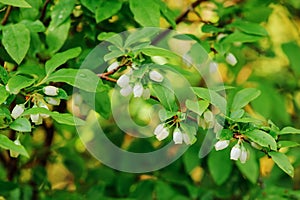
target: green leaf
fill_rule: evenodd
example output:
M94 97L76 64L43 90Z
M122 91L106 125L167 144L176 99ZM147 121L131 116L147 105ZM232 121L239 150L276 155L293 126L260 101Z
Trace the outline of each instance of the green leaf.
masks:
M6 90L4 86L0 86L0 95L1 93L0 98L0 105L4 103L9 95L9 94Z
M25 25L28 29L30 32L34 33L39 32L43 32L45 31L45 27L43 23L42 22L38 20L34 21L26 20L22 20L20 23Z
M300 47L296 44L298 43L293 42L289 42L282 45L282 49L284 53L285 53L289 60L291 68L292 68L297 75L300 75L300 67L299 69L300 63L299 57L300 53Z
M151 27L144 27L146 28L139 29L134 32L130 33L130 34L125 41L124 48L126 48L132 45L133 44L140 42L151 41L151 39L153 36L158 34L161 30L157 28Z
M97 87L97 85L100 80L95 73L87 69L61 69L57 71L49 75L49 76L46 81L49 82L62 82L67 83L73 86L86 91L91 92L95 92Z
M112 59L117 58L125 54L124 52L119 49L115 49L117 50L114 50L110 52L104 56L104 61L108 61Z
M101 1L97 4L99 4L95 12L95 16L97 24L98 23L104 20L109 18L115 14L120 10L122 6L122 2L119 0L108 0L110 1L105 0L103 1Z
M3 128L4 128L8 127L12 120L10 113L10 110L7 110L9 109L3 106L0 106L0 129Z
M101 41L105 40L115 35L117 33L113 32L100 32L102 33L98 34L97 39Z
M174 112L168 111L164 109L160 109L159 112L158 111L160 121L164 122L165 121L168 119L172 118L173 116L177 115L177 112Z
M3 29L3 34L2 43L4 47L8 53L14 60L18 64L20 64L25 57L30 45L30 32L26 27L24 24L12 24L5 26Z
M171 59L179 59L179 56L175 53L169 50L163 48L152 46L148 46L139 50L146 55L151 56L160 56Z
M197 102L187 99L186 102L186 107L190 110L194 112L200 116L202 115L204 111L208 108L209 104L209 102L205 100L201 100Z
M220 109L222 113L226 113L226 109L227 103L226 99L220 95L216 92L212 90L210 90L206 88L196 87L194 87L192 88L196 95L201 98L208 101L213 105Z
M54 53L56 52L62 47L66 40L69 34L69 30L71 25L71 21L69 17L65 22L61 24L57 27L52 23L50 21L50 24L46 33L46 42L48 46L50 53Z
M240 171L252 184L256 184L259 176L259 164L256 158L255 150L254 152L251 148L247 148L249 151L249 157L247 161L243 164L240 162L235 162L237 166Z
M17 145L6 136L2 134L0 134L0 146L1 148L10 150L25 156L28 157L29 157L28 153L27 152L23 146L21 145Z
M176 28L176 17L177 17L175 13L168 7L166 3L160 0L155 1L160 5L160 10L163 16L174 29Z
M266 30L261 26L257 23L254 23L242 20L237 20L235 21L226 27L234 27L247 34L250 34L262 36L267 36L268 34Z
M255 129L256 130L249 131L244 133L244 135L245 135L254 142L255 142L261 146L270 148L272 150L277 150L277 145L275 140L272 136L265 132L264 131Z
M55 54L52 58L45 63L45 68L47 76L48 75L52 73L54 71L60 66L65 63L70 59L77 57L78 57L81 52L81 48L80 47L76 47L60 53Z
M292 147L296 147L300 146L300 144L296 142L292 141L280 141L277 143L278 147L279 148L283 148L288 147L288 148Z
M18 118L12 122L9 127L14 130L16 131L23 132L31 132L31 125L28 119L24 118Z
M177 106L175 98L174 91L168 87L164 86L165 85L157 84L153 83L152 85L152 89L154 90L155 95L159 100L162 105L167 109L165 110L172 111L177 111Z
M229 177L231 173L232 169L232 163L230 159L229 158L230 153L229 152L230 149L228 148L222 151L214 151L216 150L211 151L208 157L208 167L214 181L217 185L222 185Z
M134 19L140 24L145 27L157 27L159 26L160 14L160 9L158 4L153 3L153 0L142 0L144 1L138 0L129 0L130 5L130 9L134 15Z
M31 108L25 111L24 112L22 115L23 116L34 114L46 114L52 117L55 121L59 123L73 126L74 125L84 125L85 123L84 121L78 118L73 116L73 115L66 113L52 112L44 108L36 107L35 108Z
M235 119L240 119L244 114L246 112L242 109L238 109L233 111L230 113L230 118Z
M75 0L66 0L62 1L58 1L58 3L56 4L51 12L51 21L50 26L53 28L55 28L59 26L65 22L70 16L70 15L72 12L75 5Z
M5 69L4 67L0 66L0 80L5 84L7 84L9 78L8 73Z
M10 5L16 7L31 8L31 5L29 4L24 0L0 0L0 3L7 5Z
M235 31L235 32L226 37L223 41L222 39L222 43L234 43L239 42L244 43L251 42L255 42L263 38L263 37L256 35L251 35L243 33L239 31Z
M285 127L277 134L281 135L288 134L300 134L300 129L298 129L291 127Z
M248 104L250 102L258 97L261 93L258 89L254 88L246 88L242 90L238 91L234 97L233 102L231 106L231 110L234 111L238 110L242 108Z
M201 29L203 31L201 32L208 33L216 33L224 31L224 30L223 28L219 28L211 24L204 24Z
M269 152L269 154L272 158L273 160L278 166L280 168L286 173L293 178L294 176L294 169L290 162L288 158L285 154L278 152Z
M7 86L9 89L10 93L17 94L19 93L21 89L31 86L35 81L35 79L26 77L21 75L18 75L14 76L8 80Z

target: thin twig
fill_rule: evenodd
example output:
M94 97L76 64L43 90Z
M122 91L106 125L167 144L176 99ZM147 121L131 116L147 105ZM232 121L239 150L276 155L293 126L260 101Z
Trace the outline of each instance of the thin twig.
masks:
M52 0L46 0L44 3L43 7L41 12L40 21L43 21L45 17L47 8L47 6L50 2Z
M5 13L4 17L1 22L1 25L5 25L8 19L12 9L12 6L9 5L7 8L6 12Z

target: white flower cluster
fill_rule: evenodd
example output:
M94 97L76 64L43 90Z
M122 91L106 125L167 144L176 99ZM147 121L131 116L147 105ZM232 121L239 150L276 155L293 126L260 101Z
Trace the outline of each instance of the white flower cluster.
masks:
M120 92L122 96L129 96L132 92L135 98L140 97L141 97L145 99L149 99L150 97L150 92L149 88L144 88L144 87L141 81L141 78L134 77L133 73L132 72L130 73L121 75L117 81L117 86L118 84L121 88ZM148 73L150 80L157 82L162 82L164 78L159 72L155 70L152 70Z
M235 146L232 147L230 154L230 159L235 160L240 160L241 163L245 163L247 161L248 155L249 154L247 150L242 143L241 145L239 141ZM228 147L230 143L230 140L220 140L215 144L215 148L217 151L222 150Z
M192 144L191 143L191 140L187 133L182 132L180 129L181 128L176 127L173 132L173 140L175 144L182 144L183 142L188 145ZM154 134L159 141L161 141L168 137L169 133L169 128L163 123L157 126L154 131Z

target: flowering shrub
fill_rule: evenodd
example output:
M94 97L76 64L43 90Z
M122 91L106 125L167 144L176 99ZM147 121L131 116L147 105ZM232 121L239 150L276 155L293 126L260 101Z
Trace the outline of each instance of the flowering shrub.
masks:
M111 198L134 199L242 199L266 199L299 198L297 175L299 170L300 157L297 153L299 145L299 118L298 113L300 106L298 77L300 73L298 57L300 51L298 30L299 19L293 15L299 12L300 7L298 1L283 1L279 3L274 0L263 2L256 0L237 1L225 0L168 1L156 0L112 0L108 1L70 0L45 1L37 0L0 0L1 33L0 82L0 199L104 199ZM278 22L287 27L280 30L285 33L277 32ZM283 13L280 19L276 17L279 13Z

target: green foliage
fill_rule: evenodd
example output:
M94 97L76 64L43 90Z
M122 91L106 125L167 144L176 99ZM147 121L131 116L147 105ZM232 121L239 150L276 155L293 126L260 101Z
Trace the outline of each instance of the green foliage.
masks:
M300 161L298 153L300 128L298 114L300 110L299 67L299 21L298 16L300 5L297 0L280 2L273 0L217 1L213 0L195 1L188 6L189 1L176 2L167 0L59 0L53 1L31 0L0 0L0 40L0 159L0 199L191 199L299 199L300 193L292 189L299 186L298 174ZM88 151L94 148L105 151L105 156L121 165L133 164L111 153L105 144L95 142L98 132L93 130L101 123L101 130L122 151L146 154L172 144L167 155L179 154L182 149L188 147L181 157L164 168L151 172L136 174L116 171L97 161ZM142 164L160 163L165 155ZM117 119L127 110L129 122ZM145 138L134 138L135 131L140 131ZM137 130L131 128L129 121L138 125ZM176 31L160 29L167 27ZM120 123L126 127L117 127ZM211 82L217 83L213 88ZM282 13L278 19L278 12ZM154 134L149 135L146 130Z

